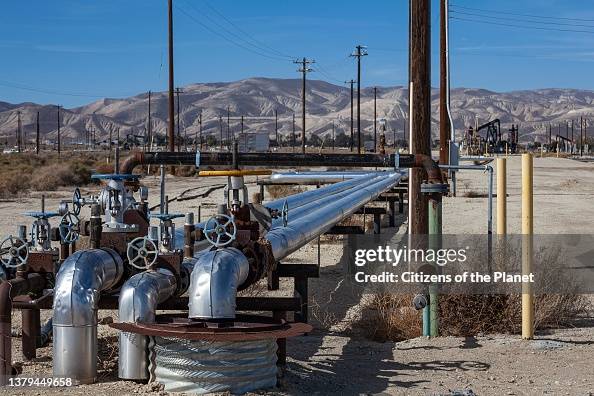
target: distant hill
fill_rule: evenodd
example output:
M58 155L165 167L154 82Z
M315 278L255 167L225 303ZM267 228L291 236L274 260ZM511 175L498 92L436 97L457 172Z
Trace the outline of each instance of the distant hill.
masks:
M197 132L199 115L203 113L203 134L220 134L219 116L223 117L223 128L226 132L227 105L231 112L231 131L240 132L240 115L245 116L244 127L246 131L267 131L273 136L275 109L279 115L279 132L284 135L291 134L293 111L296 117L296 132L301 132L301 79L249 78L241 81L222 83L193 84L182 88L180 109L181 129L190 136ZM480 124L496 117L502 120L502 127L507 128L513 123L520 124L521 141L533 141L545 136L544 128L550 122L554 124L578 119L582 116L594 119L594 92L574 89L545 89L499 93L481 89L458 88L451 91L451 105L455 127L459 131L474 123L478 114ZM128 134L143 134L147 125L148 95L144 93L132 97L120 99L102 99L80 107L61 110L62 137L81 138L86 128L94 128L98 137L105 139L109 133L119 130L122 137ZM334 120L338 132L350 133L350 88L312 79L307 88L307 134L325 134L330 132ZM17 111L21 111L24 134L30 139L34 137L36 113L40 112L40 130L45 139L55 139L57 132L57 114L55 106L30 103L12 104L0 101L0 139L13 141L17 124ZM396 129L398 137L402 137L403 127L408 117L408 91L403 87L378 87L377 118L387 118L390 131ZM165 134L167 127L167 92L152 93L151 111L154 131L159 134ZM361 106L362 126L367 133L373 132L373 88L366 88L362 91ZM438 133L438 90L432 90L432 130L435 137Z

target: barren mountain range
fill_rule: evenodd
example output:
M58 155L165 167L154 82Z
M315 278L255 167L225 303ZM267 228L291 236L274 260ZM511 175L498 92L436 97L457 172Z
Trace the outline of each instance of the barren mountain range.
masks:
M219 136L221 124L225 135L227 130L227 106L231 112L230 130L238 134L241 128L240 118L244 115L244 132L268 132L272 138L275 130L275 110L278 114L280 134L286 136L292 133L294 113L297 134L301 132L301 81L297 79L252 78L228 83L199 83L185 86L180 96L180 132L191 138L198 133L201 112L203 134ZM543 89L500 93L481 89L458 88L451 91L451 109L456 130L460 133L462 129L474 124L477 116L480 124L497 117L502 121L502 129L508 129L512 123L520 125L520 141L544 140L549 123L553 123L553 133L558 132L557 125L561 123L561 132L565 134L566 122L574 120L574 127L579 130L579 117L594 119L594 91L571 89ZM143 93L136 96L120 99L102 99L80 107L61 110L61 134L68 140L84 139L85 130L94 129L98 139L105 139L111 130L115 137L118 130L122 138L129 134L144 135L148 121L148 93ZM307 86L307 114L306 129L308 134L324 135L332 132L332 121L336 127L336 132L350 134L350 88L312 79ZM12 104L0 101L0 140L13 144L17 123L17 113L21 112L22 128L27 140L33 141L35 133L37 112L40 112L40 131L45 140L54 140L57 135L57 110L55 105L40 105L33 103ZM402 138L404 125L408 122L408 89L397 87L377 87L377 117L387 119L389 142L395 129L398 138ZM151 99L152 131L164 135L167 128L167 92L153 92ZM366 133L373 133L374 95L373 88L364 88L361 94L361 110L362 126ZM434 89L432 95L432 129L435 137L438 133L438 91Z

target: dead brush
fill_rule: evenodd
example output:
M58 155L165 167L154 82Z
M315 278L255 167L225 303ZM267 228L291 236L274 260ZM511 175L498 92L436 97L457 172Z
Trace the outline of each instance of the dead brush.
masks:
M422 322L420 314L416 311L412 305L412 300L414 296L411 294L400 294L378 293L369 296L363 304L363 314L360 320L352 326L361 329L366 337L372 340L381 342L388 341L399 341L420 336L421 334Z
M277 199L300 193L306 191L305 189L299 186L289 185L268 185L267 188L268 195L273 199Z

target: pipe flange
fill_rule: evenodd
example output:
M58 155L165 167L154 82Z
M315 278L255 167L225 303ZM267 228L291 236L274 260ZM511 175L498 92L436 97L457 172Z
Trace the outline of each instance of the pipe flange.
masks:
M421 192L424 194L447 194L449 191L449 184L447 183L425 183L421 184Z
M0 262L7 268L16 268L26 264L29 253L28 244L23 239L10 235L0 242Z

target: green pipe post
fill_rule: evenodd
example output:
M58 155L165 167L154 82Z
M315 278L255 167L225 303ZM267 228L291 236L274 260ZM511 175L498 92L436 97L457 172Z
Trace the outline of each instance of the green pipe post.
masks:
M442 221L442 198L441 194L431 194L428 201L429 209L428 213L429 225L429 248L438 251L441 247ZM438 285L429 285L429 306L425 308L429 310L429 336L436 337L439 335L439 321L438 304L439 300ZM436 274L440 270L436 266Z

